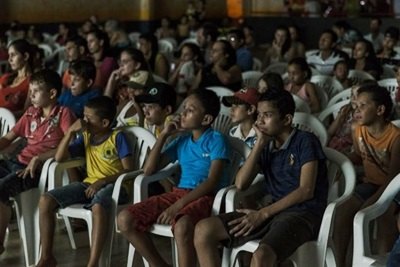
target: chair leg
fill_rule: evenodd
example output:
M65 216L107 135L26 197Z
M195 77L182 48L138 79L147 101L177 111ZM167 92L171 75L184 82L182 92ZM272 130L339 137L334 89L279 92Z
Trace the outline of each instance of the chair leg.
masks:
M69 217L65 216L62 216L64 221L65 225L68 235L72 249L76 250L77 249L74 237L74 235L70 220L69 221Z
M135 249L133 245L131 244L129 244L128 256L127 263L127 267L131 267L133 266L133 262L135 253Z
M100 267L108 267L111 265L111 261L112 249L114 235L115 227L115 213L114 211L113 215L109 216L107 234L106 240L100 259Z
M171 238L171 242L172 258L172 263L174 267L179 267L179 261L178 254L177 245L174 238Z
M20 232L25 258L26 267L34 264L37 262L39 255L39 245L38 247L40 237L39 236L38 213L38 204L40 196L40 192L36 187L20 194L15 198L17 211L17 217L19 222Z

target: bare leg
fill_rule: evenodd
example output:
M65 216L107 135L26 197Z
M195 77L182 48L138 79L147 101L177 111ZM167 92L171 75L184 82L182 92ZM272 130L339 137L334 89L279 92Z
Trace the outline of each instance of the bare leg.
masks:
M147 233L136 230L136 224L135 220L132 216L127 210L124 210L119 213L118 218L118 226L122 234L148 262L150 266L154 267L158 267L169 266L157 251L156 248Z
M92 267L98 266L99 261L104 245L105 240L107 235L108 222L107 213L105 209L99 204L95 204L92 208L93 223L92 236L92 246L90 252L90 257L89 262L87 266Z
M398 235L398 232L396 226L396 218L395 214L396 208L396 204L392 203L388 210L381 216L377 218L377 235L378 239L377 246L377 254L385 254L392 249L394 243Z
M220 219L216 217L213 217L202 220L196 225L194 237L194 242L200 266L205 267L216 267L221 266L221 260L220 255L218 250L219 242L224 239L228 238L228 234L225 229Z
M37 267L55 267L57 264L53 254L53 241L55 225L55 211L58 205L56 201L51 197L46 195L42 195L39 202L39 212L40 216L39 218L40 232L42 248L41 256Z
M274 267L276 263L277 259L277 256L274 251L270 246L266 244L260 243L259 247L256 250L253 254L253 256L251 262L251 267Z
M177 222L174 229L174 235L177 245L179 266L196 266L196 252L194 246L194 226L189 216L182 216Z
M2 202L0 202L0 255L4 252L5 248L4 247L4 243L6 231L8 225L11 218L11 207Z
M362 204L360 200L354 196L353 196L337 210L335 218L335 229L333 235L333 239L337 263L338 266L345 266L346 258L346 254L347 256L347 261L351 262L352 248L353 222L354 216L360 208ZM350 255L350 260L348 257Z

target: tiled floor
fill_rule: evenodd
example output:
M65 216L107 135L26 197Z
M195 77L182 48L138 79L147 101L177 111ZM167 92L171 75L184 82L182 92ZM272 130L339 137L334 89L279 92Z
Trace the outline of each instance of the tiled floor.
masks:
M57 228L55 235L55 255L58 262L58 267L85 267L89 256L88 236L87 231L74 234L77 240L77 250L73 250L70 245L67 234ZM18 230L16 229L9 232L5 244L6 249L5 253L0 256L0 267L21 267L25 266L24 256ZM114 239L112 257L112 267L119 266L126 266L128 247L127 241L123 239L121 235L117 234ZM158 249L166 259L170 259L170 239L157 237L154 240ZM135 256L134 267L140 267L144 265L139 258ZM61 221L59 224L60 228L64 225Z

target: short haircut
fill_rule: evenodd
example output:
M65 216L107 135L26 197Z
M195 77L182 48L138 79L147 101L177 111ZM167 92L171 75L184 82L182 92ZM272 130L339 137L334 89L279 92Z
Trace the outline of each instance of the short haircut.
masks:
M395 40L399 40L400 33L398 28L393 26L391 26L387 28L384 35L386 36L384 37L388 36L393 39Z
M278 90L284 90L284 83L282 77L278 73L270 72L271 73L266 73L262 75L259 79L259 81L262 80L267 84L268 89L273 88L277 89Z
M54 88L57 92L57 96L59 96L61 92L62 86L62 81L60 75L56 72L52 70L48 69L42 69L32 74L30 78L30 83L33 84L37 83L42 88L49 91Z
M384 119L389 119L392 112L393 106L393 102L390 93L387 89L376 84L364 84L366 85L361 85L357 92L358 96L362 93L368 93L374 103L378 106L382 105L386 108L383 115Z
M345 60L341 60L337 61L334 65L334 70L336 70L338 66L342 64L345 65L349 70L349 63Z
M264 101L271 102L276 109L277 109L279 114L282 119L286 115L292 115L293 117L295 110L295 103L293 97L291 93L285 90L279 90L272 88L263 93L259 101L260 102Z
M326 33L326 34L330 34L332 39L332 43L336 43L338 38L337 34L334 31L330 29L326 29L321 33L320 37L321 36Z
M209 35L211 40L213 42L215 42L216 41L219 35L218 29L216 25L212 23L207 23L209 22L205 23L204 23L201 28L203 28L203 34L206 39Z
M216 94L216 93L210 90L203 88L201 88L196 90L190 95L194 95L200 102L205 111L206 114L210 114L213 118L213 122L215 120L218 115L220 111L220 106L221 104L219 98Z
M79 47L83 47L85 51L85 54L89 53L88 52L87 42L86 39L78 35L76 35L69 37L65 42L66 45L69 42L74 43L79 49Z
M96 115L100 117L100 119L106 119L110 121L110 127L112 126L116 113L116 106L113 100L110 98L106 96L99 96L94 98L93 98L88 101L85 106L96 111Z
M97 40L103 41L103 49L107 52L110 47L110 43L108 35L103 31L97 28L93 28L92 30L87 33L87 35L91 34L95 36Z
M306 73L306 79L310 79L312 75L311 69L310 68L305 58L301 57L296 57L298 58L294 58L290 61L289 61L288 65L297 65L301 70L302 71Z
M94 81L96 77L96 68L93 62L88 60L78 60L73 62L69 68L69 73L73 75L75 75L81 77L86 80L90 80Z

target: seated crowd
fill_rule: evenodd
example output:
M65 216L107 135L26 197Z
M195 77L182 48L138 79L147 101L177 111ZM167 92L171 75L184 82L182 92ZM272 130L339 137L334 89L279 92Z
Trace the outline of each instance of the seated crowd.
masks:
M77 31L67 24L60 24L58 35L46 44L45 39L10 35L6 47L8 66L0 77L0 107L10 110L18 120L8 133L0 138L0 152L18 138L26 139L25 146L15 156L0 159L0 255L4 253L6 230L12 214L10 199L25 191L38 186L41 169L45 160L53 158L58 162L79 156L85 157L86 165L79 175L69 172L70 184L45 192L39 201L41 252L37 267L50 267L58 265L53 253L55 217L57 210L80 202L93 216L92 245L87 266L98 266L106 238L107 220L114 184L119 175L136 170L125 129L133 126L144 127L156 137L156 142L148 153L142 170L145 177L153 174L178 160L181 170L179 179L166 179L152 186L149 199L129 206L118 214L117 222L119 231L151 266L169 266L146 233L154 223L170 225L175 239L179 266L221 266L220 246L232 248L253 240L261 240L251 257L242 257L253 266L275 266L283 262L305 242L316 239L328 201L327 159L317 135L292 126L298 107L297 99L305 103L313 117L329 108L327 102L336 95L329 85L319 84L314 76L324 76L340 84L338 91L350 90L344 104L324 122L328 137L327 146L345 154L357 168L358 179L354 191L342 209L337 211L333 239L337 266L352 266L353 218L358 211L376 202L389 183L400 171L400 129L390 122L399 118L400 84L400 55L395 49L400 36L397 27L390 27L382 34L376 28L382 21L371 19L371 33L363 36L356 31L346 32L347 26L340 21L320 33L318 48L310 52L298 39L299 31L296 25L279 25L270 44L262 45L264 57L260 60L253 56L255 42L248 42L251 27L244 25L221 32L216 25L206 22L196 28L171 29L169 19L164 17L161 27L154 33L140 33L135 37L126 33L117 21L108 21L103 27L89 20ZM240 190L247 189L259 173L265 178L263 197L270 194L272 201L257 208L251 205L232 212L211 216L214 198L218 190L233 184ZM399 237L400 220L397 203L392 206L377 222L377 243L374 248L380 255L393 250L388 263L391 267L400 261L400 241L394 242ZM231 146L228 138L239 138L251 149L232 180L229 176ZM229 131L223 131L217 122L222 114L230 117ZM63 52L49 57L40 49L45 44ZM382 78L390 78L396 83L395 90L385 88ZM259 75L248 83L243 74L257 69ZM285 63L284 71L271 71L276 63ZM118 201L127 204L129 193L126 189ZM351 71L364 73L362 78L349 75ZM229 96L218 93L222 87L228 90ZM164 48L165 41L173 47L172 51Z

